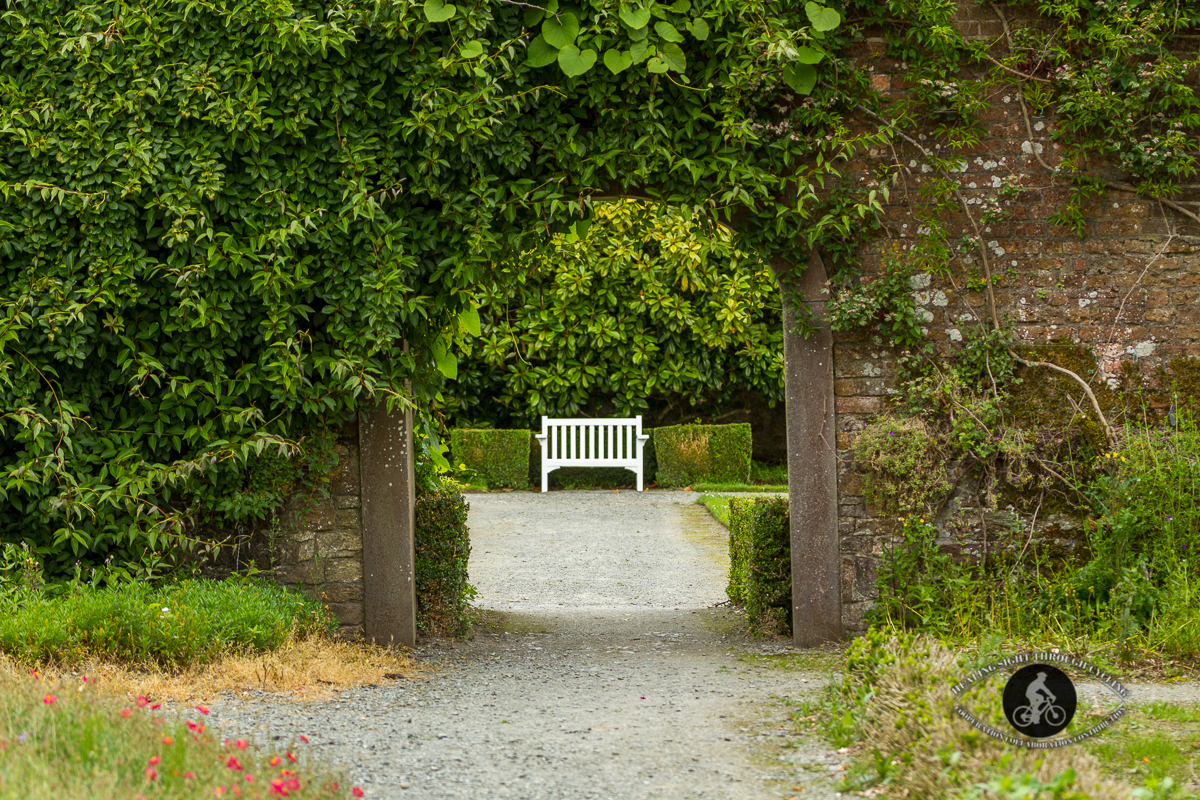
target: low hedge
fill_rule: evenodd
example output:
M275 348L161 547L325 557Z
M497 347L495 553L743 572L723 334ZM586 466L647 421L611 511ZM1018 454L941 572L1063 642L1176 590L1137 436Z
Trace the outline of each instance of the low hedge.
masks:
M435 492L418 495L416 499L414 545L418 627L425 634L443 636L463 636L469 629L469 602L478 594L468 580L468 561L471 547L467 520L469 507L460 491L443 488Z
M476 473L481 481L487 484L488 488L527 488L528 480L532 434L527 430L471 429L453 429L450 433L450 446L451 458L456 462L460 461Z
M790 546L790 523L788 501L785 497L739 498L730 500L730 576L727 593L731 601L746 607L749 630L755 633L792 635L792 584Z
M557 469L549 474L548 486L552 488L559 488L568 484L593 486L599 488L613 488L635 484L636 476L632 471L621 467L567 467ZM651 437L643 443L642 450L643 476L643 488L648 487L655 482L657 465L655 454L653 430L643 431ZM534 438L532 443L528 477L531 486L541 487L541 442Z
M652 432L657 458L657 480L660 486L686 486L698 483L747 483L751 467L752 439L751 427L747 422L728 425L686 425L655 428Z

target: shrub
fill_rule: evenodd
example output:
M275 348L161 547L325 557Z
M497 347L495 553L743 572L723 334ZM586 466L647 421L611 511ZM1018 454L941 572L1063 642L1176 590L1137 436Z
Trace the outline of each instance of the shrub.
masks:
M787 499L782 497L732 498L730 504L730 582L727 591L732 601L746 604L748 628L754 633L762 633L790 635L792 624L792 582L790 548L790 519Z
M463 636L469 629L469 602L478 594L468 581L468 565L470 542L467 520L469 506L456 488L444 488L439 491L418 496L416 500L414 543L418 626L425 634Z
M491 488L523 488L527 486L529 473L531 432L526 430L464 429L453 429L451 433L451 455L455 462L460 462L473 471Z
M38 596L13 613L0 618L0 651L23 662L67 664L92 655L136 664L150 662L172 670L207 662L228 651L270 652L292 637L301 638L333 628L333 619L316 601L273 584L245 581L186 580L154 587L139 582L100 589L78 585L61 597Z
M747 422L729 425L691 425L660 427L653 430L657 463L657 480L661 486L685 486L700 482L719 483L748 482L751 463L752 441L751 427Z

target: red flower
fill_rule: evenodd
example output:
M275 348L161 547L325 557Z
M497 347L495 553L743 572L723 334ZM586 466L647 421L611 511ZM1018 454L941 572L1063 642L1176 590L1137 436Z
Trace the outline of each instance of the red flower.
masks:
M123 718L127 718L132 714L132 710L128 708L124 708L120 710L120 714Z
M286 757L294 763L297 761L297 757L290 751L286 751Z
M227 760L225 765L228 768L240 771L245 768L241 765L236 757L231 755Z
M284 781L277 779L271 782L269 793L270 795L287 796L291 794L286 787Z
M188 771L184 773L183 777L186 779L193 779L196 777L193 771Z
M152 767L147 767L144 771L145 776L148 780L152 781L156 779L158 775L157 771Z
M163 735L162 741L164 745L172 745L174 742L173 738L167 735Z
M57 697L51 694L46 694L43 699L44 705L50 705L57 701Z
M300 740L305 743L309 742L308 736L301 734L299 737Z
M360 787L354 786L356 787L352 787L351 793L353 797L358 798L365 797L364 791Z
M235 746L239 749L243 750L247 749L248 744L247 740L239 739L235 742Z
M208 715L210 712L208 708L202 704L196 706L196 710L197 710L204 715Z
M150 766L157 766L160 762L160 756L152 756L148 762Z
M274 767L279 765L281 762L281 760L277 755L270 760L269 765Z
M149 702L148 698L143 695L139 695L137 699L137 705L139 708L143 708L147 706Z
M150 705L150 709L152 710L156 710L160 708L161 707L161 703L154 703Z

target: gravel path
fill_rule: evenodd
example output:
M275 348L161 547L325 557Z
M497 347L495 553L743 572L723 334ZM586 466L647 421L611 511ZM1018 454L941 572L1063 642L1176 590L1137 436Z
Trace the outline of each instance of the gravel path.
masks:
M485 494L469 496L472 540L471 579L478 589L482 621L472 642L424 642L417 657L430 667L428 678L344 692L335 701L303 703L215 702L208 721L226 736L289 743L306 733L309 751L345 768L370 797L422 800L494 797L535 800L677 798L753 799L838 797L830 787L846 757L787 731L788 701L807 697L828 679L828 672L786 670L745 654L794 652L788 643L749 642L738 614L723 606L727 567L726 534L689 492L588 492Z
M585 491L470 495L471 579L479 591L480 620L473 641L425 641L416 654L427 668L423 679L343 692L336 700L301 703L228 700L212 703L208 721L225 735L287 745L305 733L311 742L301 749L342 768L373 798L439 800L491 797L525 800L641 800L645 798L752 800L791 797L813 800L839 797L833 787L847 756L790 732L788 704L812 696L829 678L834 655L810 653L785 668L772 655L797 652L788 643L747 640L739 614L723 605L727 568L726 532L688 492ZM1132 685L1134 702L1153 699L1197 700L1200 686Z

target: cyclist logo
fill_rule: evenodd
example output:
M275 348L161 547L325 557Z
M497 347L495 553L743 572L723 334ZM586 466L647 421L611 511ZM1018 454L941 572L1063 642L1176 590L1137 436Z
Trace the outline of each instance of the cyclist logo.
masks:
M1076 711L1077 698L1073 683L1065 673L1051 665L1038 663L1025 666L1012 675L1005 687L1003 694L1003 705L1005 714L1010 724L1019 732L1032 738L1045 738L1053 736L1063 730L1070 722Z

